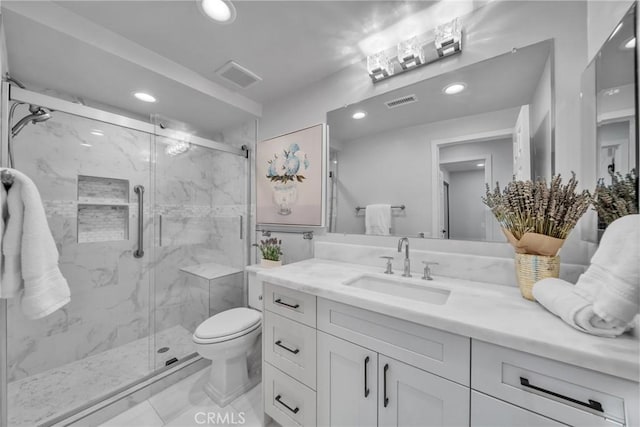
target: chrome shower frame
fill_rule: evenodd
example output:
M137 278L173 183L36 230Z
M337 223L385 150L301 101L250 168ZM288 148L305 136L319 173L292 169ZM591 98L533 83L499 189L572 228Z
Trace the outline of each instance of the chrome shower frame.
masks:
M162 128L154 124L41 94L24 89L17 83L3 81L0 90L0 167L9 167L9 140L11 135L10 116L10 102L40 106L49 110L73 115L147 133L151 135L171 138L175 136L175 130ZM156 382L170 375L178 379L203 368L208 363L197 354L183 360L178 364L154 371L150 374L98 401L91 401L70 413L64 414L46 425L68 425L81 420L85 422L110 407L121 407L125 409L128 405L127 399L144 400L149 396ZM8 347L8 319L7 300L0 298L0 427L8 427L8 363L7 359ZM190 140L191 144L247 158L247 177L245 199L247 214L241 221L244 229L248 231L251 222L249 209L251 200L250 183L251 164L252 160L249 156L250 151L247 147L239 148L193 135ZM246 238L243 255L247 256L245 263L250 260L250 239ZM244 285L246 291L246 277Z

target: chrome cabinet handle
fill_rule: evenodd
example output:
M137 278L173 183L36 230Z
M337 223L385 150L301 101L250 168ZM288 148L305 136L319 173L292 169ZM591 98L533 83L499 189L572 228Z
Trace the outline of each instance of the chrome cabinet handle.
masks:
M292 408L285 403L281 400L281 395L277 395L279 396L276 396L275 400L287 409L293 413L296 414L299 412L299 407L293 408Z
M298 349L291 349L282 344L282 342L283 341L279 340L275 342L275 346L276 345L292 353L293 354L297 354L301 351Z
M368 375L367 370L368 364L370 360L369 356L367 356L364 361L364 397L367 398L370 392L369 388L368 387Z
M384 405L385 409L388 405L389 401L389 399L387 395L387 373L389 369L389 365L385 364L383 371L383 391Z
M292 305L284 302L280 299L276 299L274 302L281 305L294 309L296 309L300 307L300 305L298 304Z
M522 386L547 394L579 405L584 406L596 411L600 412L604 412L602 405L600 402L589 399L588 403L577 400L567 396L562 395L558 393L535 386L530 384L528 379L520 376L520 382Z
M143 241L144 243L144 211L143 207L144 201L144 186L140 185L136 185L134 188L134 192L138 195L138 241L137 248L134 252L134 258L140 258L144 256Z

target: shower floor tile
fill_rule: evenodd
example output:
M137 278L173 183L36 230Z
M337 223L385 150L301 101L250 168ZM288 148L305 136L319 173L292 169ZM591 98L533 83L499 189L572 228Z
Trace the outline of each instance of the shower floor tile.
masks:
M180 358L195 352L195 347L191 340L191 332L180 326L174 326L155 335L155 342L158 347L170 346L170 350L158 355L154 349L155 361L149 362L150 343L148 338L143 338L113 349L8 384L9 426L31 426L45 422L94 401L98 401L106 395L135 382L151 372L150 366L153 362L156 367L163 367L166 361L174 357Z

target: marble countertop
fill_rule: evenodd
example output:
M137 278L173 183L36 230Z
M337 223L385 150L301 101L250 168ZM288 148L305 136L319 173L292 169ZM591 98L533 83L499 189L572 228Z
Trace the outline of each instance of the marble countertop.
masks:
M445 305L438 305L342 285L364 274L373 274L385 277L379 268L320 259L311 259L273 269L260 269L257 278L270 283L372 311L461 335L631 380L638 381L640 373L639 367L640 345L636 328L633 335L627 334L613 339L597 337L577 331L536 303L522 298L517 288L443 277L435 275L433 281L426 282L415 276L410 280L429 286L450 289L451 293ZM393 278L401 278L399 273Z
M233 274L238 273L244 270L229 266L213 263L206 263L204 264L199 264L191 266L185 267L180 268L181 271L195 275L207 280L211 280Z

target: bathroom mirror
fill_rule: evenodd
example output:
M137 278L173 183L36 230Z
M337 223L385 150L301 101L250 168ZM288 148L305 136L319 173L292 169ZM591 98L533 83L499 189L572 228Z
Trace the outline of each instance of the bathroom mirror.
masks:
M490 211L481 201L487 182L493 187L498 180L504 186L514 175L521 179L543 177L549 179L554 172L554 133L553 40L546 40L338 109L327 113L330 140L329 221L331 233L365 234L366 206L372 204L392 204L390 235L465 240L506 241Z
M584 72L581 81L582 135L584 145L587 149L583 155L583 168L587 182L586 187L595 187L597 181L601 180L606 184L611 184L611 173L626 175L633 169L638 170L638 149L637 72L636 27L636 7L634 4L618 24ZM585 233L587 240L597 241L607 225L600 219L597 222L597 230L589 230ZM596 228L592 223L591 227Z

